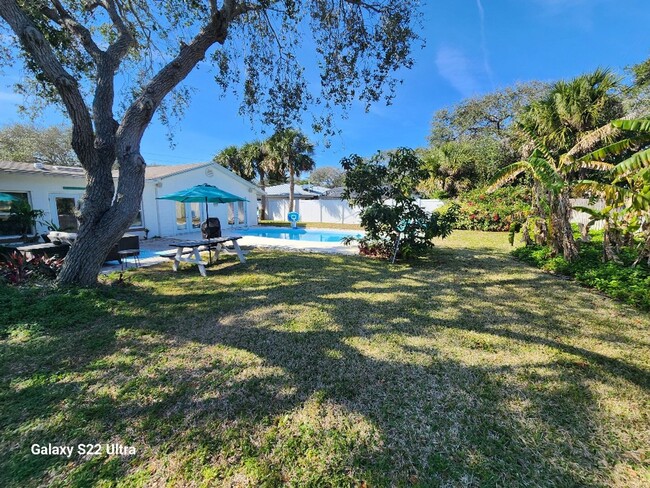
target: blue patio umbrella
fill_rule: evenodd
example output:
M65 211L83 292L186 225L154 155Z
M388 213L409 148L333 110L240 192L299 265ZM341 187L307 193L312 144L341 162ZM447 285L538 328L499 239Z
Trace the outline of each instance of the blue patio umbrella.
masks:
M212 185L206 184L201 184L187 189L159 197L157 198L182 202L205 202L206 208L206 220L209 216L208 211L208 203L227 203L241 201L247 201L245 198L229 193Z
M159 197L157 199L163 199L189 203L196 202L205 202L206 216L206 222L209 217L208 203L226 203L242 201L247 201L246 199L230 193L208 184L201 184L187 189Z

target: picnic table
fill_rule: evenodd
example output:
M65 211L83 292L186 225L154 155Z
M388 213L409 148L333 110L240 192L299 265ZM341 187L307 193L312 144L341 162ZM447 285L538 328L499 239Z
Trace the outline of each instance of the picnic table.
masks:
M246 258L237 241L243 237L239 236L232 236L230 237L224 237L200 240L186 241L180 241L168 245L178 248L174 257L173 270L178 272L179 264L183 262L197 265L201 275L205 277L206 273L205 265L212 264L202 260L199 251L210 250L214 250L217 261L221 252L229 252L225 245L228 242L232 243L234 250L242 264L246 262ZM184 255L189 254L187 258ZM189 253L186 249L190 249Z

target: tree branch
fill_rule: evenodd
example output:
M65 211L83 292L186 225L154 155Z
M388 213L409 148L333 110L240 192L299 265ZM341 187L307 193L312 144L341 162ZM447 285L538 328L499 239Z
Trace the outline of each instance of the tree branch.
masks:
M103 54L101 50L94 41L89 30L74 19L58 0L51 0L59 17L58 23L67 29L71 34L79 39L87 53L97 62Z
M37 64L47 79L57 90L65 106L73 125L72 145L80 161L85 164L95 153L93 145L93 127L90 115L76 80L63 68L43 34L14 0L0 0L0 15L7 23L19 39L25 50Z

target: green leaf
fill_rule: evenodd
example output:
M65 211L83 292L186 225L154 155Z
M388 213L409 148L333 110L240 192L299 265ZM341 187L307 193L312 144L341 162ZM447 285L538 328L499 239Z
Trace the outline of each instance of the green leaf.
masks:
M638 171L650 166L650 149L646 149L635 154L629 158L616 165L614 169L614 174L618 176L624 175L634 171Z
M527 161L522 161L513 163L503 168L496 173L489 185L486 192L490 193L503 186L509 182L514 180L518 175L530 169L532 165Z
M594 151L585 155L576 161L580 162L603 161L609 158L617 156L634 146L635 141L629 138L614 143Z
M612 125L620 129L624 130L635 131L650 132L650 119L633 119L631 120L616 120L612 122Z

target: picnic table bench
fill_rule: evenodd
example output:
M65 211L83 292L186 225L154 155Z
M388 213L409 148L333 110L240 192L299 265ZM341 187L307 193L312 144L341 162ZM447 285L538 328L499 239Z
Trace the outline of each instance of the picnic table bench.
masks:
M183 262L197 265L201 275L205 277L206 273L205 265L212 264L202 260L199 251L211 250L215 250L215 255L217 260L221 252L230 252L225 246L226 243L231 242L235 252L242 264L246 262L246 258L237 241L243 237L240 236L233 236L229 237L224 237L191 241L180 241L168 245L178 248L174 257L173 270L178 272L179 264ZM184 256L189 254L189 257Z

